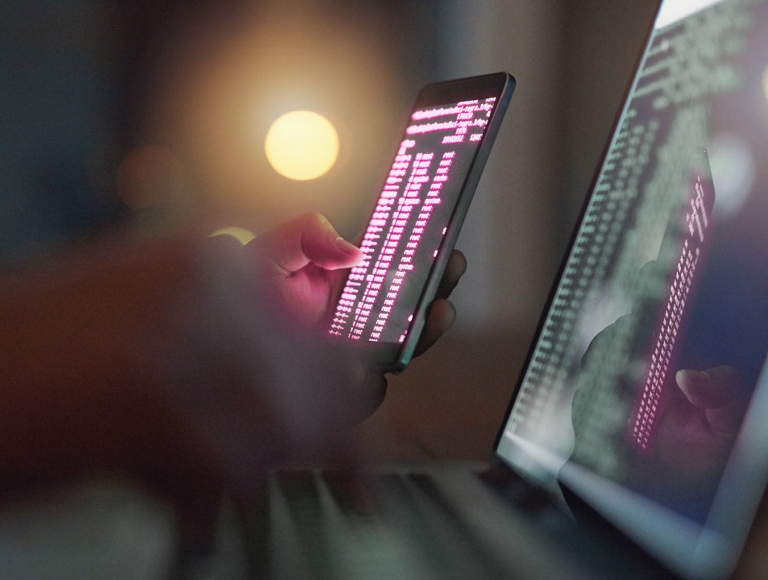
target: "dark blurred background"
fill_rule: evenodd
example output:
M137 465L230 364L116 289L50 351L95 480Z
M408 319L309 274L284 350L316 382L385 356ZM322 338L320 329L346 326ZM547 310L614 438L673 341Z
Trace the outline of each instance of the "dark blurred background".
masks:
M449 0L297 0L196 2L89 0L4 0L0 7L0 259L8 268L109 228L163 211L204 215L212 225L245 227L256 232L309 209L324 212L347 237L359 230L386 170L408 107L419 88L428 81L506 70L517 77L518 87L458 245L468 256L469 269L454 297L460 316L456 328L437 346L391 382L387 402L359 431L374 458L398 459L428 457L487 458L544 302L619 108L657 2L608 0ZM316 110L332 121L340 135L340 159L327 174L313 181L291 181L271 170L262 147L268 126L282 113L296 109ZM161 206L139 203L129 210L115 180L122 159L133 147L149 143L180 150L196 176L182 199L159 188Z

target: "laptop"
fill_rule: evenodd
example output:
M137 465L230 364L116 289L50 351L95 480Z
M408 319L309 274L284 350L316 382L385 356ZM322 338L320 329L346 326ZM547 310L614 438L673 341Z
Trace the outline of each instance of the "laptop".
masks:
M768 476L768 259L768 0L663 0L592 188L493 449L491 466L447 463L380 467L369 476L376 493L372 506L362 510L348 497L337 473L323 470L278 471L272 475L264 506L241 515L253 575L269 578L659 578L714 579L768 575L768 565L742 555L755 525Z

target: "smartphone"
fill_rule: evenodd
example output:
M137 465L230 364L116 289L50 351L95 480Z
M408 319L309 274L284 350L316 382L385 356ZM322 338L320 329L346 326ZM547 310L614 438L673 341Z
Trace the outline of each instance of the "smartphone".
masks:
M351 269L327 327L327 335L351 348L374 369L398 372L409 363L424 325L428 308L434 297L490 151L515 88L515 79L506 72L430 84L420 92L411 112L389 171L369 219L361 244L364 258L361 264Z

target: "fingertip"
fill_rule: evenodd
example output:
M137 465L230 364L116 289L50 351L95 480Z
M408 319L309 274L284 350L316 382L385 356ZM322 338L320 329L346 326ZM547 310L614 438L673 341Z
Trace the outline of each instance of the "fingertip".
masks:
M452 272L458 279L466 272L468 265L466 257L460 250L454 249L451 254L449 262L452 268Z
M317 213L310 213L303 216L304 226L301 238L301 244L302 250L309 260L316 265L328 270L333 270L352 267L360 263L363 257L361 250L342 237L328 219Z
M440 330L441 334L450 329L456 321L457 313L456 309L452 302L446 299L439 299L434 301L427 320Z
M334 241L336 247L348 261L348 267L354 266L360 263L363 259L364 255L360 248L357 247L353 244L345 239L341 236L337 236Z
M453 249L448 261L441 281L436 294L437 298L448 298L466 271L467 267L467 259L461 251Z
M444 333L448 331L454 324L456 319L456 310L453 304L449 301L445 299L436 299L432 304L429 311L424 328L420 337L418 345L415 351L416 356L422 354L436 343Z
M697 407L712 408L718 408L728 403L738 391L739 384L737 371L731 372L730 367L717 367L703 371L683 369L676 372L675 377L678 386L690 403Z
M708 383L712 378L705 372L686 369L681 369L676 372L675 377L677 383L680 387L689 386L696 387Z

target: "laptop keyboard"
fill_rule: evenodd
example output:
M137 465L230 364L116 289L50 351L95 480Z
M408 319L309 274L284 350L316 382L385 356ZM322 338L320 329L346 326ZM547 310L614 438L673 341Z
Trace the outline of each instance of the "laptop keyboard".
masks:
M375 476L373 484L376 499L363 508L338 483L334 477L327 478L320 472L303 471L278 474L276 484L270 491L272 497L271 506L270 571L275 578L432 578L439 569L443 578L462 578L481 577L471 564L474 558L467 558L468 547L462 543L461 534L449 526L449 517L435 506L435 502L422 493L418 485L406 475L390 474Z
M462 485L452 488L430 474L405 471L373 474L366 481L371 497L362 502L354 497L342 476L334 472L307 469L282 471L273 474L269 487L269 499L264 514L267 533L251 537L248 543L253 548L252 561L255 577L277 579L424 579L509 578L511 573L520 578L557 577L558 563L547 557L545 543L533 541L536 533L521 513L542 515L555 511L551 504L522 484L499 486L497 481L466 473L475 487L480 482L504 489L505 499L487 487L486 495L495 497L498 505L487 504L479 512L476 505L456 500L464 493ZM512 496L521 511L515 517L512 507L506 505ZM511 518L491 517L508 509ZM547 574L540 566L555 567Z

